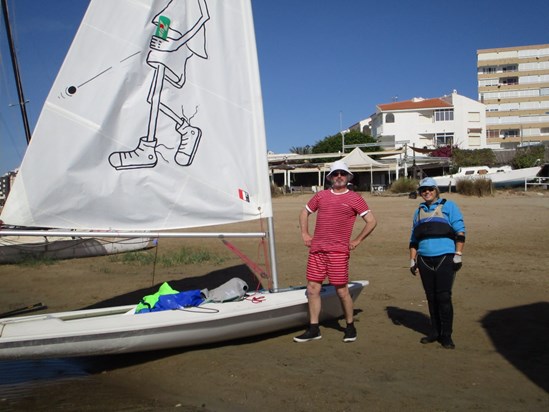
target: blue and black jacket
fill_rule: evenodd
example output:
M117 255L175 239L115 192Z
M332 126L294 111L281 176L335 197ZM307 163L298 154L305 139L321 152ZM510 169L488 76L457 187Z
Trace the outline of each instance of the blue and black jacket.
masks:
M455 251L455 241L457 232L465 234L465 227L462 214L457 205L452 201L445 199L438 199L429 206L425 203L421 203L414 215L412 231L410 241L410 247L416 248L419 255L426 256L438 256L446 254L453 254Z

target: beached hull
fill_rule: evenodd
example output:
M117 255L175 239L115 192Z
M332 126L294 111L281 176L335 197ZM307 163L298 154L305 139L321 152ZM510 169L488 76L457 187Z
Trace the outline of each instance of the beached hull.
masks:
M490 179L494 187L511 187L524 186L525 181L533 180L541 170L541 167L530 167L532 168L516 169L502 172L481 174L474 174L470 175L458 174L433 177L436 182L438 187L443 190L449 187L455 187L457 182L461 179Z
M257 293L242 301L222 303L207 303L199 307L134 315L135 306L126 306L0 319L0 359L28 359L117 354L202 345L264 334L306 325L308 321L307 297L305 288L293 288L275 293ZM338 318L343 314L339 299L333 286L324 286L322 293L322 307L321 320ZM348 285L354 301L368 281L357 281Z
M44 237L18 236L4 236L0 238L0 263L16 263L30 258L43 259L67 259L107 255L144 249L150 245L150 238L125 238L121 239L111 238L98 238L62 237L64 238L43 236Z

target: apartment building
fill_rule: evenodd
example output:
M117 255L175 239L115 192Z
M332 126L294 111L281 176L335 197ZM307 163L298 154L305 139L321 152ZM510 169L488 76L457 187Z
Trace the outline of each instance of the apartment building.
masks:
M477 51L478 83L478 100L486 105L486 111L487 143L492 144L497 144L501 147L515 147L521 145L549 142L549 44L518 47L483 49Z
M486 147L486 116L485 105L467 97L460 95L454 90L451 94L436 98L414 98L410 100L377 105L376 112L372 117L371 126L372 136L378 139L385 148L400 147L405 141L409 147L424 148L431 149L442 146L455 145L463 149L477 149Z
M3 206L9 193L11 187L16 174L13 172L9 172L0 177L0 206Z

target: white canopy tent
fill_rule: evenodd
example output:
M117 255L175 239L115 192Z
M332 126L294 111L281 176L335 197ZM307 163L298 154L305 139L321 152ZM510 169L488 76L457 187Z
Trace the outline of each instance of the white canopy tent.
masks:
M344 157L341 160L345 162L351 171L352 172L356 172L370 170L370 191L373 191L373 169L381 170L382 169L386 170L390 170L388 165L381 163L371 158L367 154L357 147ZM326 165L328 166L332 164L331 163Z
M341 160L345 162L349 168L382 167L386 167L386 165L375 160L370 157L359 148L357 147L344 157Z

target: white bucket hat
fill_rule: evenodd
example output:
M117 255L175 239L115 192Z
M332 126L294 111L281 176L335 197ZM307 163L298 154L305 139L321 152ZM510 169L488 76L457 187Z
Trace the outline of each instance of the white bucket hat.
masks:
M346 163L341 160L339 160L332 163L329 174L327 175L328 179L332 173L338 170L341 170L347 172L352 178L353 176L353 175L346 164Z

